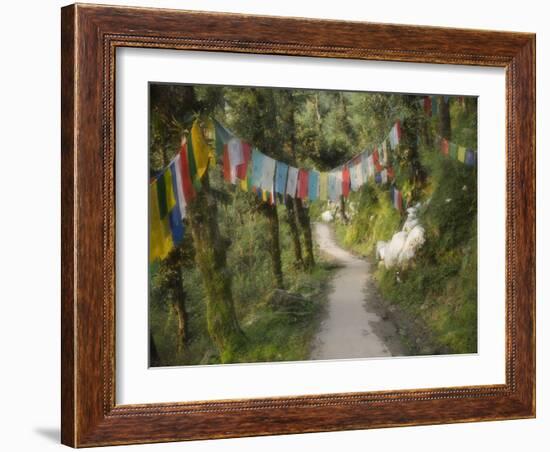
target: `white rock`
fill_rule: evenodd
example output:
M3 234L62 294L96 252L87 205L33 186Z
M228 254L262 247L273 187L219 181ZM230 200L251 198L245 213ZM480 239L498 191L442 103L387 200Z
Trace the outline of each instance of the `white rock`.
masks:
M328 223L328 222L332 222L334 218L333 214L331 211L327 210L322 213L321 216L322 221Z
M385 249L387 246L387 242L383 241L378 241L376 244L376 255L378 259L383 260L384 260L385 250Z
M384 262L387 269L388 269L394 266L398 263L399 257L407 238L408 233L401 231L394 234L389 244L385 247L384 256Z
M401 264L405 263L414 258L417 251L425 242L425 231L423 227L417 224L410 232L407 236L406 240L402 248L398 258L398 263Z

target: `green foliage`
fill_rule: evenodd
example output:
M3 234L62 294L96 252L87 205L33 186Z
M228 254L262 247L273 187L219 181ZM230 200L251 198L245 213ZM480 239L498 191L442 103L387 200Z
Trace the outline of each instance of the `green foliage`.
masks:
M354 205L356 212L351 223L347 225L336 223L336 237L347 247L351 247L357 252L363 255L372 255L375 251L376 242L380 240L389 240L395 231L399 227L401 220L401 215L395 209L392 204L389 196L387 187L380 187L372 184L368 184L363 186L359 192L351 194L349 203Z

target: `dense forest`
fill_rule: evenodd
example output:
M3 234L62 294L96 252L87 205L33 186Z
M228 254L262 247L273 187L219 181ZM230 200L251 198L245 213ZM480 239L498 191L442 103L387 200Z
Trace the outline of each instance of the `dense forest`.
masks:
M411 259L393 266L379 264L375 268L375 279L409 354L475 352L477 348L477 173L475 165L465 165L461 149L477 149L477 102L475 98L261 88L158 84L150 84L150 125L149 162L151 180L169 164L192 135L200 135L211 154L193 181L194 199L187 205L181 240L161 259L150 261L149 334L149 361L151 366L304 360L310 358L313 340L325 315L331 277L339 266L319 249L312 226L329 212L331 227L340 245L373 262L377 261L377 244L389 242L408 220L407 207L412 207L425 232L422 245ZM224 178L223 161L215 122L273 159L297 167L328 171L351 160L362 151L384 142L397 119L401 128L400 144L391 152L392 188L386 183L367 183L335 202L279 196L270 201L247 186L246 180L230 185ZM389 191L399 186L401 203L397 209Z

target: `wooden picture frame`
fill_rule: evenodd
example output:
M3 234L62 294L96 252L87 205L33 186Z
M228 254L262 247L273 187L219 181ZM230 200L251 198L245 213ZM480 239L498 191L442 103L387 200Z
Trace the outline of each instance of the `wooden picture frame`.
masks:
M99 6L75 4L62 8L62 413L62 443L75 447L187 440L491 420L535 417L535 34L442 28L195 12L170 10ZM506 69L506 384L499 385L336 394L202 402L180 402L123 406L115 404L115 295L115 50L120 46L211 51L501 67Z

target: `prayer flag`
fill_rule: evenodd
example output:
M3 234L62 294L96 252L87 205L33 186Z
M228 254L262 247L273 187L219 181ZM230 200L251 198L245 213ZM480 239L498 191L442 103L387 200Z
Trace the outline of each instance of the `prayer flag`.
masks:
M375 175L375 181L377 184L381 184L382 182L381 172L377 172Z
M358 156L353 159L350 165L350 186L352 191L358 191L362 185L361 157L362 156Z
M338 201L342 193L342 170L334 170L329 173L328 178L328 196L330 200L334 202Z
M149 229L150 233L149 238L149 259L151 263L156 260L165 258L172 248L173 245L171 233L167 219L162 219L160 215L157 190L158 186L158 180L155 180L149 185Z
M320 172L319 185L319 199L325 202L328 198L328 173L324 172L323 172L321 174Z
M229 155L228 145L226 143L223 147L223 176L225 181L229 183L231 182L231 169Z
M193 179L191 174L190 163L188 158L189 154L187 147L187 143L185 139L182 142L182 146L180 152L180 162L181 172L182 186L185 200L187 206L196 195L195 189L193 185Z
M286 194L292 197L292 198L296 197L297 188L298 182L298 177L299 171L296 167L289 166L288 170L288 174L286 188Z
M367 157L367 178L369 179L374 178L375 172L375 168L372 154Z
M381 182L382 184L386 184L388 180L387 174L387 170L385 169L383 169L380 173Z
M380 162L378 149L375 146L372 156L375 169L376 172L380 172L382 169Z
M289 168L287 164L282 162L277 162L276 166L275 181L275 192L284 195L285 193L287 181L288 172L288 168Z
M297 197L303 200L307 198L308 194L308 171L304 169L299 169L298 178Z
M240 139L236 138L231 138L228 144L228 155L230 171L230 182L234 184L236 183L237 175L237 167L244 163L243 153L242 148L242 143Z
M346 164L343 168L342 173L342 194L345 198L349 196L350 186L350 174L349 169L347 165Z
M260 182L260 187L264 190L272 191L273 187L275 173L276 161L270 157L264 155L262 163Z
M184 227L182 219L180 216L179 209L175 208L169 213L169 223L171 234L172 239L174 246L178 245L183 241L184 233Z
M369 174L368 169L369 168L368 161L368 155L367 151L366 151L361 154L361 171L362 179L363 183L367 183Z
M466 152L465 160L465 164L468 166L474 166L476 162L476 159L477 155L473 150L469 149Z
M440 149L442 154L446 156L450 155L449 154L449 142L446 138L442 138L440 144Z
M200 180L206 171L208 167L209 160L211 151L208 145L200 128L198 120L195 120L191 132L191 138L194 158L196 166L197 176L199 180Z
M462 146L458 146L458 150L457 157L458 161L459 161L463 163L465 162L466 148Z
M170 168L172 172L172 180L174 187L174 192L176 196L176 207L179 213L181 219L185 218L185 211L186 203L183 191L183 186L181 174L181 168L180 155L178 154L174 159L170 165Z
M242 181L246 180L247 176L248 163L249 163L251 155L251 148L250 144L245 142L241 142L242 163L238 164L236 168L236 177Z
M457 143L450 142L449 145L449 155L451 159L457 160L458 156L458 146L455 144Z
M313 201L319 198L319 172L314 170L310 170L309 172L308 179L308 196L309 200Z
M260 187L260 182L261 178L264 155L259 151L255 148L253 148L252 153L252 172L250 180L251 184L252 185L258 188Z
M161 218L165 218L169 212L173 209L176 204L173 187L172 174L169 167L157 178L157 189L159 212Z
M224 145L228 143L232 136L230 132L226 129L217 121L214 118L213 120L215 132L215 141L216 153L218 156L222 156L224 149Z

